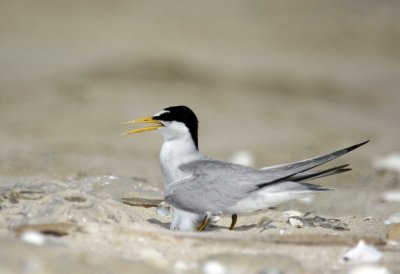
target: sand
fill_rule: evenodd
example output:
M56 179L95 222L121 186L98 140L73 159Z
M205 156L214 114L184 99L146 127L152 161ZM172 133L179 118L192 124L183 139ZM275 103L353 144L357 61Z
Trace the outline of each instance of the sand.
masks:
M349 273L362 264L399 274L398 226L383 222L399 211L399 201L384 199L400 188L399 173L376 169L375 160L400 150L399 102L400 70L399 62L400 42L399 3L395 1L366 2L260 1L180 2L102 1L57 3L43 0L32 2L9 1L0 5L0 123L0 273L261 273ZM211 157L227 161L238 151L247 151L256 167L285 163L329 152L369 139L369 144L336 161L336 165L349 163L354 171L317 181L322 185L333 187L334 191L321 194L307 202L293 201L251 216L240 216L236 231L228 231L229 217L224 217L204 233L183 233L168 231L170 217L157 214L156 208L125 204L122 198L162 200L162 182L158 159L161 137L154 133L123 137L119 134L131 128L118 125L123 121L156 113L166 106L188 104L200 119L200 151ZM367 263L342 262L341 257L361 239L376 247L384 256L378 261ZM288 210L330 219L331 223L345 225L346 230L314 226L297 227L288 223Z

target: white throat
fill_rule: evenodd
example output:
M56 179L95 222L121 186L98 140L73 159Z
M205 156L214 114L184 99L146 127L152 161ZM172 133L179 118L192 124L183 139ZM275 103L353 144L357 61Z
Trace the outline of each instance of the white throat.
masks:
M165 184L168 184L176 180L186 177L191 174L185 174L178 168L183 164L196 160L202 157L195 145L188 129L183 123L172 122L159 130L163 137L164 141L160 153L160 159L161 169Z

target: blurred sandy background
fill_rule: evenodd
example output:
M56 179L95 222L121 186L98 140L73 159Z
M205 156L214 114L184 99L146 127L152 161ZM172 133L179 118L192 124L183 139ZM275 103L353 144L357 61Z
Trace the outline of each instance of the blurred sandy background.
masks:
M347 0L333 1L300 0L286 1L100 1L0 0L0 247L0 272L9 273L161 273L213 273L203 270L209 260L232 266L241 273L278 273L254 269L293 268L279 273L346 273L352 266L338 261L359 239L373 238L384 257L375 267L387 267L391 273L399 273L399 245L382 245L383 241L399 237L400 225L384 226L384 220L399 210L399 202L382 201L383 193L400 189L399 174L378 172L372 163L377 157L400 150L400 1ZM170 218L157 215L154 208L130 207L120 202L121 195L129 196L138 185L142 188L162 187L158 156L162 139L154 132L131 136L119 136L133 127L120 126L120 122L157 113L166 106L185 104L193 109L200 119L200 149L205 155L226 161L237 151L246 150L253 155L257 167L299 160L332 151L369 139L370 143L333 164L350 163L354 171L317 181L323 185L335 187L335 191L319 195L309 204L294 202L281 205L275 210L249 217L240 216L236 231L227 231L230 219L224 218L210 232L187 235L168 231ZM289 209L335 218L348 224L350 231L339 231L317 227L301 229L290 225L281 213ZM63 222L77 229L60 238L38 234L40 247L22 242L14 231L21 225L43 224L53 226ZM264 229L256 225L267 215L279 229ZM388 228L395 237L388 237Z
M59 178L103 174L145 177L153 184L161 185L158 158L161 137L153 133L120 137L120 133L129 129L118 124L124 121L155 113L167 106L182 104L192 107L200 119L200 147L203 153L219 159L228 159L232 153L245 148L254 154L257 166L281 163L321 154L368 139L373 142L353 153L345 162L350 162L357 171L343 178L358 178L370 170L370 163L374 157L400 149L400 91L400 1L112 1L0 1L0 173L3 183L11 177L30 177Z

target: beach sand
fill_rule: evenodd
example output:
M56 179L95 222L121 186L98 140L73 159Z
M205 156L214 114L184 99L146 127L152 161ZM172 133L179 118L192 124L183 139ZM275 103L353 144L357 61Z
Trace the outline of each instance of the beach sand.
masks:
M400 149L400 93L398 89L400 85L400 9L398 1L362 2L269 1L169 2L122 1L56 2L43 0L31 2L8 1L0 5L0 123L0 273L207 273L349 273L362 266L400 274L399 226L383 223L392 215L400 212L398 199L387 199L387 192L395 198L400 186L399 173L376 168L376 160ZM206 155L221 160L230 160L235 153L243 150L252 157L255 168L295 161L329 152L370 139L369 143L327 166L350 164L353 171L316 181L335 190L317 195L310 201L293 201L251 216L240 216L235 231L229 231L230 216L224 217L203 233L183 233L168 230L171 217L158 215L154 206L130 205L123 202L123 198L162 200L162 184L158 156L162 139L155 131L135 136L119 136L130 128L119 123L138 117L152 115L165 107L181 104L191 107L200 119L200 151ZM374 262L343 262L342 257L361 240L381 251L382 258ZM328 227L307 225L292 226L287 210L302 216L311 211L307 218L323 217Z

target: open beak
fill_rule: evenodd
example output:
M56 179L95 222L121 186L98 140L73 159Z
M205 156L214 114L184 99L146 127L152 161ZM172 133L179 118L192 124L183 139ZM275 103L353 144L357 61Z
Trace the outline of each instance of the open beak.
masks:
M155 126L151 126L137 129L133 130L130 131L122 134L123 135L138 133L142 132L147 131L155 130L160 128L164 126L163 125L161 122L161 121L153 119L151 116L147 116L147 117L140 118L126 122L122 123L122 125L138 123L147 123L156 124Z

